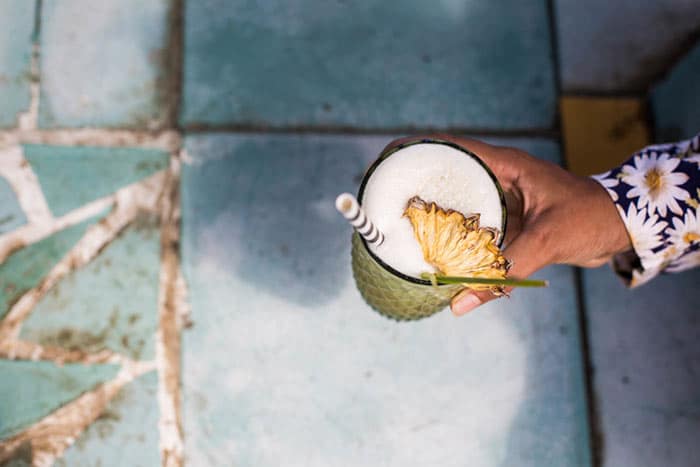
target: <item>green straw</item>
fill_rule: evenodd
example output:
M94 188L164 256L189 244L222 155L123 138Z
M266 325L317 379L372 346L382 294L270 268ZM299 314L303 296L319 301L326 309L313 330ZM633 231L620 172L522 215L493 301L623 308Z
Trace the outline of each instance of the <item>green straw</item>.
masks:
M471 284L494 285L498 285L518 287L544 287L548 286L548 281L544 280L520 279L499 279L477 278L450 276L444 276L428 273L422 273L421 276L422 279L443 284Z

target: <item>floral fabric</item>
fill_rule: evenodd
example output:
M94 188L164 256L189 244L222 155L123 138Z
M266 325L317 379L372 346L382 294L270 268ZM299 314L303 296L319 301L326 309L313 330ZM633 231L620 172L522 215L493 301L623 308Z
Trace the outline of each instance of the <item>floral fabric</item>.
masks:
M662 272L677 272L700 265L700 133L690 140L674 143L649 146L635 154L621 166L606 173L592 177L606 188L617 208L630 236L634 251L614 258L613 267L631 287L643 284Z

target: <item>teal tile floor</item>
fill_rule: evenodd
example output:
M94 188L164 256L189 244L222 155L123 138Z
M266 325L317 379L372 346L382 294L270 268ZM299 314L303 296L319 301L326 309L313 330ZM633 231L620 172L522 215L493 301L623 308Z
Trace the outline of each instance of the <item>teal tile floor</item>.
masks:
M673 58L687 48L689 36L697 35L700 22L700 10L696 1L689 0L617 0L613 2L606 0L554 0L559 49L561 81L564 92L641 94L673 64Z
M2 24L0 28L0 68L0 120L0 128L8 128L16 126L18 122L18 115L26 110L30 101L30 61L32 50L32 36L34 32L35 2L28 0L2 0L0 4L0 16Z
M553 162L561 161L557 102L563 92L615 95L648 93L657 139L687 136L698 130L698 46L690 47L700 11L691 1L675 0L576 3L569 0L396 2L239 1L0 0L0 174L0 223L0 465L128 466L435 466L683 467L697 464L699 345L697 271L661 278L631 293L605 268L581 273L561 265L537 273L552 282L549 289L522 291L457 320L446 312L416 323L393 323L367 308L356 290L349 269L349 229L332 207L336 193L355 190L365 167L394 135L432 130L480 133L491 142L516 146ZM62 412L96 418L83 429L73 422L48 427L40 423ZM31 44L37 43L37 86L31 88ZM81 394L107 405L83 408Z
M680 60L669 75L652 90L651 99L655 120L657 139L661 141L670 141L680 138L691 138L700 130L700 80L696 79L700 66L700 42L684 56Z
M0 289L0 317L4 316L17 301L29 290L38 285L40 281L50 270L73 246L83 235L88 227L100 219L92 218L65 229L47 238L12 253L0 266L0 275L3 280Z
M242 465L346 465L350 458L362 465L523 465L587 465L589 455L583 375L573 274L571 268L552 268L540 274L553 280L549 290L515 294L511 301L492 304L458 322L447 312L423 321L397 324L368 309L355 289L349 269L349 228L333 209L333 199L340 191L356 189L357 179L386 142L385 137L200 135L185 140L190 162L183 167L183 259L195 324L184 336L183 375L186 452L189 465L222 465L234 458ZM557 159L556 144L536 141L535 149Z
M155 367L161 257L161 225L156 205L149 204L148 197L158 198L157 176L169 168L170 153L162 149L26 145L16 148L24 158L23 166L32 170L54 216L26 223L22 228L39 232L49 227L56 230L28 245L10 245L10 253L0 265L0 319L0 378L0 465L14 458L22 465L35 465L40 462L34 451L47 451L45 437L68 436L72 428L59 426L54 433L38 432L17 449L13 441L43 419L84 394L99 390L98 384L129 380L123 362L140 362ZM152 371L111 394L97 395L107 406L99 417L82 432L78 431L56 465L132 465L155 466L160 460L158 385L157 374ZM85 212L86 205L126 187L130 188L114 199L113 204ZM73 420L88 415L87 409L76 406L72 409ZM23 304L35 294L41 295L24 316ZM110 231L114 238L99 247L100 239ZM0 255L7 251L6 237L0 237ZM31 352L13 355L16 348L29 348ZM29 188L27 180L18 183L22 187ZM56 284L45 290L46 281Z
M107 406L104 412L66 452L64 456L55 463L55 467L90 467L104 465L109 458L113 464L132 467L149 467L158 465L160 460L158 448L158 411L153 402L156 396L157 384L157 376L155 372L149 372L130 384L111 402Z
M50 362L36 362L0 360L0 371L3 376L0 381L0 439L6 438L27 427L96 385L112 379L118 371L118 367L113 365L96 365L68 364L60 366Z
M594 389L598 406L599 428L605 437L602 449L606 465L624 467L650 467L654 466L683 467L693 465L700 455L697 441L700 430L700 317L700 296L697 292L700 281L700 271L696 270L657 278L651 283L633 291L626 290L609 269L584 272L584 287L592 357Z
M80 147L33 145L25 145L23 149L24 157L31 166L39 181L53 215L60 216L86 203L111 194L118 189L144 178L168 167L169 154L164 151L152 149L108 147Z
M89 0L42 0L41 25L41 102L39 114L40 127L58 128L87 126L129 128L161 126L164 119L164 93L167 88L164 52L168 42L167 36L169 0L105 0L97 2ZM76 27L76 18L80 18L80 27Z
M9 232L25 224L26 218L22 209L18 202L15 194L8 182L0 176L0 236L4 233Z
M149 360L155 357L154 340L157 324L157 315L152 312L157 306L160 242L158 221L143 215L129 227L94 260L84 267L74 272L59 283L37 304L32 313L22 326L20 338L45 345L62 347L71 350L79 349L94 353L108 349L135 360Z
M546 0L483 2L436 2L380 0L357 2L299 0L249 1L207 1L185 3L184 83L181 122L185 127L201 126L344 127L375 129L379 128L444 127L503 129L551 128L555 118L556 96ZM483 50L496 51L484 55Z

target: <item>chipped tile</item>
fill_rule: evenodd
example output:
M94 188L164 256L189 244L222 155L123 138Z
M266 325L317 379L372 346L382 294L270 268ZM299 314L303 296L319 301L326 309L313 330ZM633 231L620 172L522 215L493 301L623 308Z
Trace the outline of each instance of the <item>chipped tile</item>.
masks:
M21 207L18 202L15 194L11 186L4 178L0 177L0 235L11 231L25 224L26 222L26 217Z
M97 216L63 230L34 244L27 246L11 254L0 266L0 319L4 316L15 302L26 292L37 285L40 281L55 265L80 239L88 227L96 222L102 216Z
M157 220L144 215L111 243L93 261L62 279L37 305L23 325L20 338L46 345L97 352L106 348L134 359L150 360L154 358L154 338L157 326L157 308L160 259L160 240Z
M38 178L45 196L54 216L60 216L91 201L110 194L127 185L138 181L160 170L168 168L169 154L162 150L137 148L99 147L86 147L25 145L23 149L25 157L32 167Z
M82 467L120 465L134 467L148 467L160 465L158 425L158 412L156 396L157 386L157 374L152 372L138 378L126 386L107 406L96 421L89 426L86 430L54 465L58 467Z
M0 3L0 103L0 128L15 127L18 122L18 114L27 110L30 102L30 64L32 49L32 36L34 28L34 14L35 2L28 0L5 0Z
M637 289L627 291L608 267L584 272L584 287L593 369L593 381L603 439L604 466L626 467L649 466L682 467L694 465L698 457L697 435L700 431L700 345L700 296L695 292L700 281L700 270L659 277Z
M499 129L551 128L554 121L556 102L547 8L545 0L488 2L420 1L321 2L306 0L277 0L264 2L211 0L185 3L185 39L183 109L180 121L186 127L239 125L308 127L316 125L359 128L456 127Z
M557 22L562 86L565 92L644 92L657 76L661 74L671 65L670 59L683 48L688 39L695 33L700 22L700 10L694 0L617 0L613 3L607 0L555 0L555 9Z
M586 97L563 96L561 101L563 140L564 138L567 167L575 173L584 176L602 173L621 164L634 153L650 143L650 138L646 115L646 107L641 99L631 98Z
M99 384L115 377L119 367L113 365L97 365L67 364L59 366L51 362L39 361L16 361L0 360L0 372L3 376L0 381L0 439L6 438L33 424L63 405Z
M693 137L700 132L700 78L700 40L695 47L689 52L651 92L652 105L656 130L656 138L658 142L669 141L676 141Z
M145 2L138 0L44 0L42 4L41 27L41 94L39 124L43 128L78 127L86 126L103 127L151 127L164 119L166 71L164 67L169 0L156 0ZM80 27L76 27L76 18L80 18Z
M394 323L369 310L356 290L350 272L348 227L333 208L336 193L355 189L363 170L387 142L387 138L283 135L216 135L189 136L185 142L191 162L183 167L183 263L188 281L194 326L185 333L183 355L184 422L187 465L343 465L351 458L356 465L524 466L589 465L586 413L573 275L569 267L554 267L540 273L551 280L551 288L517 293L508 301L497 301L457 321L448 311L418 322ZM514 144L557 160L557 147L550 142L518 140Z

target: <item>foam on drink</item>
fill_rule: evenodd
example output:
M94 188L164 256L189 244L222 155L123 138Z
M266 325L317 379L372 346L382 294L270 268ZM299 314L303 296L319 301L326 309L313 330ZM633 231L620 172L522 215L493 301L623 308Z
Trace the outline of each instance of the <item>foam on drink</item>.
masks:
M428 202L434 202L446 209L452 209L465 214L480 213L481 226L501 229L502 209L498 190L489 174L476 160L459 150L447 145L436 143L422 143L405 147L388 157L376 168L367 182L362 196L362 205L367 215L384 235L384 242L378 246L370 244L369 249L386 263L404 274L418 278L422 272L434 272L434 268L425 261L409 220L402 216L408 200L416 195Z

